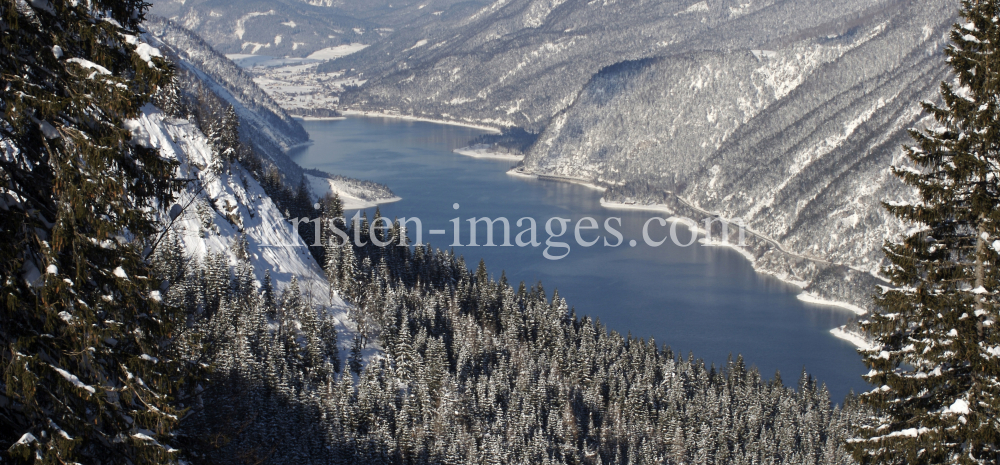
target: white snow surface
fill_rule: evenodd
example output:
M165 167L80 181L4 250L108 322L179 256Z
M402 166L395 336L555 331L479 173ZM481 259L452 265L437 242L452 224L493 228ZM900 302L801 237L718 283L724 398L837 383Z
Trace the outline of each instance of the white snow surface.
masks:
M65 61L71 63L75 63L85 68L94 70L101 74L106 75L111 75L112 73L106 68L93 62L86 59L80 58L70 58Z
M338 195L343 204L344 210L355 210L369 208L382 204L395 202L401 200L400 196L387 199L371 200L367 200L364 192L355 187L337 180L305 174L312 192L317 198L322 198L329 193L334 193Z
M420 39L422 40L417 41L413 46L408 49L407 50L407 51L415 49L423 46L427 44L429 40L425 39Z
M691 13L695 12L705 12L710 11L709 4L705 1L701 1L690 6L684 11Z
M186 254L203 259L209 252L226 254L232 266L238 262L232 246L242 232L246 236L250 258L258 285L263 284L265 272L269 270L274 289L280 293L296 276L303 295L320 312L329 312L338 322L339 341L345 350L353 337L355 326L347 317L348 305L338 296L330 296L329 285L321 268L309 252L307 246L256 180L238 163L216 175L209 168L213 155L210 143L193 122L168 117L152 105L147 104L137 119L126 122L126 127L132 132L135 143L158 149L163 157L180 161L178 177L200 181L191 184L176 198L176 203L186 209L172 224L166 215L160 220L182 239ZM205 229L197 212L199 204L212 207L212 225Z
M355 43L350 43L352 44L325 48L312 53L306 58L318 60L331 60L352 54L364 49L369 46L367 44Z
M513 161L519 161L524 159L524 155L498 152L492 150L492 147L486 144L477 144L475 145L456 149L452 152L459 154L475 158L508 160Z
M14 445L27 445L32 443L37 442L37 438L33 434L29 433L25 433Z
M796 296L798 300L808 303L820 305L840 307L851 311L859 315L863 315L869 312L865 309L848 303L828 300L821 297L815 294L807 292L802 292Z
M838 327L830 330L830 333L836 337L854 344L858 349L867 351L874 350L874 346L861 336L855 333L846 330L845 327Z
M89 386L84 383L76 376L64 370L54 366L52 366L53 369L68 381L76 387L83 389L93 395L97 391L91 386Z
M957 399L947 410L948 412L961 415L970 413L970 406L968 402L964 399Z

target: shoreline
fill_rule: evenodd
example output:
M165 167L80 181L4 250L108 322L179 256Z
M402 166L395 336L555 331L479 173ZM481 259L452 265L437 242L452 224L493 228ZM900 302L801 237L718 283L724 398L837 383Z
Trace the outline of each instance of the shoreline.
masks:
M826 306L830 306L847 309L858 315L864 315L868 313L866 310L851 304L847 303L827 300L808 292L803 292L797 296L797 299L804 302L817 305Z
M851 343L856 346L860 350L872 350L873 346L861 336L845 330L843 326L831 329L830 332L833 336Z
M748 251L738 245L727 242L721 242L710 239L708 231L698 226L697 223L691 224L684 221L665 205L635 205L625 204L618 202L611 202L601 199L600 204L603 207L609 209L628 210L655 211L668 214L666 221L672 223L679 223L683 225L693 234L698 237L697 242L703 246L710 247L718 247L730 249L742 255L753 267L755 272L772 276L785 283L802 289L805 283L782 278L773 274L757 269L756 264L756 258Z
M801 291L795 296L798 300L810 304L834 307L849 311L857 315L863 315L869 312L855 305L849 303L824 299L803 290L809 284L806 282L793 280L759 268L756 262L756 258L748 251L734 244L708 240L708 232L697 226L682 222L692 233L705 236L698 241L708 246L723 247L731 249L742 255L749 261L755 272L771 276L784 283L797 287ZM679 218L675 216L673 211L665 205L632 205L615 202L609 202L602 199L600 203L602 207L612 209L654 211L666 213L672 216L665 219L669 222L678 222ZM748 229L747 233L758 235Z
M388 199L370 200L363 200L355 198L346 199L341 195L342 207L345 211L362 210L371 208L386 204L397 202L402 200L402 197L396 196Z
M307 147L315 144L315 140L310 139L306 141L298 144L292 145L283 150L283 153L287 154L292 151L296 149Z
M476 149L471 146L455 149L452 152L468 157L480 159L488 159L510 161L521 161L524 159L524 155L505 154L504 153L492 152L485 150Z
M289 115L293 118L303 121L329 121L344 120L348 118L341 116L321 117L311 116L293 115Z
M508 175L530 179L554 181L570 183L584 186L604 193L608 188L599 186L583 179L556 175L546 175L526 173L515 168L507 171Z
M343 109L345 110L338 110L343 116L356 116L380 118L388 118L405 120L410 121L426 122L464 127L486 131L497 134L503 133L502 131L493 127L464 122L447 120L441 120L424 117L420 117L408 115L394 114L381 112Z

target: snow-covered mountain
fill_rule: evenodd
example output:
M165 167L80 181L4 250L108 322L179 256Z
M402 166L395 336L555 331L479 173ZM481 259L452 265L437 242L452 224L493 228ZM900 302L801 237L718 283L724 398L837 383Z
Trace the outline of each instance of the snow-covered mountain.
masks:
M275 156L308 141L308 133L255 83L252 77L189 30L162 18L151 17L144 23L153 41L168 45L168 56L177 66L191 72L217 95L235 108L241 120L242 136L268 155L284 170L298 171L285 160Z
M344 345L352 341L356 329L348 314L350 307L331 287L323 270L303 238L288 219L287 205L282 207L261 184L262 168L258 166L256 172L238 161L220 163L220 151L199 125L198 116L183 118L169 116L152 104L147 104L138 118L127 123L136 143L157 149L164 157L179 162L178 178L190 180L173 205L163 209L164 237L175 236L181 240L185 256L200 261L206 260L210 254L222 254L234 268L239 262L237 255L245 248L258 286L263 285L267 273L275 291L281 294L294 279L303 296L318 312L332 314L342 335L338 340ZM154 18L146 23L146 40L177 67L182 92L211 92L212 98L189 96L197 101L219 101L233 108L238 118L240 139L258 157L279 174L287 190L301 184L308 188L312 203L328 193L339 194L345 206L358 208L396 199L387 187L374 183L302 168L287 155L287 150L308 142L308 133L258 87L247 74L192 33L161 19ZM372 356L374 348L365 352Z
M754 251L759 268L791 280L814 284L810 290L825 297L867 305L872 273L879 272L882 242L902 231L902 224L880 207L882 201L904 200L912 194L889 172L892 165L901 163L907 130L922 119L920 101L935 100L939 81L948 77L941 50L952 22L951 7L934 2L913 2L891 16L859 24L851 33L836 37L805 40L769 50L702 52L629 63L603 70L591 79L571 106L557 115L525 157L525 171L574 177L611 186L607 200L671 204L680 212L698 216L699 211L746 221L750 228L778 244L764 242ZM844 276L861 286L843 286ZM833 263L839 271L823 277ZM776 254L778 247L793 254Z
M318 199L329 192L338 194L347 207L356 208L398 200L388 187L374 183L316 171L306 172L288 156L288 151L309 142L309 136L302 126L256 84L253 77L192 32L163 18L150 17L145 24L148 32L146 39L158 47L183 72L179 73L183 87L203 87L226 103L232 106L239 118L240 139L252 146L255 151L275 166L288 186L295 188L304 180Z
M760 236L752 252L757 268L807 286L810 293L870 308L870 290L881 260L880 245L903 227L880 208L880 201L901 199L911 195L890 173L889 166L900 161L907 130L922 119L919 102L935 99L938 83L948 77L942 51L956 13L955 5L928 0L836 1L821 4L791 1L607 2L510 0L498 2L442 29L410 28L341 60L320 66L320 70L354 68L368 80L341 96L342 108L388 112L498 126L516 126L539 134L524 160L523 172L577 178L611 188L605 200L668 205L673 211L700 219L707 215L744 219Z
M340 298L328 298L329 286L322 269L309 252L308 247L251 173L238 163L230 164L230 169L216 175L210 168L215 154L209 140L194 123L186 119L171 118L151 105L147 105L138 119L129 122L128 127L137 143L158 149L164 157L180 162L178 177L194 180L175 201L182 211L176 219L162 218L170 230L181 238L188 253L200 258L209 252L226 254L234 265L236 261L234 242L242 235L247 239L257 279L262 283L268 270L277 289L283 288L296 276L303 290L317 297L316 303L337 312L345 310L346 306Z
M416 21L393 29L360 51L317 66L316 70L364 84L344 89L339 109L382 112L527 130L539 136L526 154L522 172L578 178L610 188L605 200L668 205L673 211L699 218L707 214L744 219L759 236L751 253L759 269L807 286L816 295L870 308L869 292L880 264L882 241L900 232L902 225L885 214L878 202L910 196L887 169L899 160L907 129L921 120L919 101L936 98L937 83L947 75L941 51L956 15L954 6L930 0L840 0L821 5L788 0L668 2L502 0L463 14L441 15L433 22Z
M218 50L227 54L248 54L278 57L305 57L322 50L352 43L372 43L394 32L396 28L409 25L441 23L442 18L462 17L473 12L485 2L481 0L384 0L364 2L347 2L340 0L154 0L150 12L173 20L203 37Z

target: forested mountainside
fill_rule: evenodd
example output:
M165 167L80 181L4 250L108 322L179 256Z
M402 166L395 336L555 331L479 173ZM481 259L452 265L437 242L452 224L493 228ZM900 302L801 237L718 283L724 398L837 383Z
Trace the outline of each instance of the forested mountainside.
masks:
M583 178L610 187L606 200L671 205L676 211L700 218L691 207L727 218L741 218L753 229L793 253L818 260L803 261L761 243L754 251L758 268L793 280L812 283L809 290L835 300L847 300L868 308L873 275L880 270L883 241L903 231L904 225L882 209L881 202L909 200L914 194L890 173L903 159L902 145L911 141L906 131L924 118L919 102L936 100L939 82L948 77L941 51L954 18L952 6L942 2L911 2L893 15L858 27L852 35L803 41L769 51L705 52L625 64L603 70L588 83L572 106L555 117L525 158L525 171ZM851 266L829 274L824 261ZM854 291L837 283L846 276L857 284Z
M862 2L848 1L820 4L785 1L760 2L634 3L569 1L558 3L523 1L499 2L444 30L408 29L354 54L320 67L362 71L368 82L341 95L342 107L393 112L443 119L523 128L540 135L527 152L521 172L578 178L610 188L605 200L644 204L663 204L675 212L699 219L709 214L742 219L763 236L752 246L757 268L809 286L809 292L871 309L869 290L882 259L882 241L901 232L901 224L886 215L878 201L907 199L912 193L890 175L889 167L903 155L900 145L908 141L906 131L922 118L919 101L936 99L937 84L947 73L941 50L958 11L956 5L928 0Z
M622 62L652 57L668 57L709 50L718 51L770 49L803 39L849 34L862 23L875 25L897 12L903 3L895 0L876 1L838 0L823 6L795 1L767 1L740 3L733 1L642 1L638 2L592 1L502 0L485 7L475 14L440 27L432 26L405 28L358 53L325 65L327 69L357 69L368 81L360 90L343 95L343 105L360 108L389 109L432 117L523 128L538 133L557 112L568 107L591 77L602 69ZM664 82L673 82L672 77L664 76Z
M255 84L252 77L193 33L165 19L153 16L144 23L148 32L147 39L161 47L163 53L177 66L177 85L167 90L187 109L177 109L176 114L199 116L202 128L207 133L220 130L227 108L231 108L236 119L230 122L239 130L238 137L255 153L255 161L267 164L260 169L264 175L276 177L288 188L298 190L302 185L318 199L328 192L341 194L343 201L353 205L367 205L396 198L388 187L375 183L312 170L308 174L287 155L287 151L299 145L309 142L309 136L302 126Z
M367 219L360 223L362 248L344 244L331 233L322 238L335 241L319 253L281 223L312 208L309 193L290 192L260 175L252 150L230 147L234 130L207 126L203 136L195 122L221 119L197 113L211 111L217 104L194 104L194 94L164 92L156 101L180 119L148 106L128 126L137 144L154 148L180 163L178 175L199 181L183 191L175 204L185 207L161 218L170 227L150 261L166 282L162 298L166 304L180 307L205 345L188 356L214 367L202 392L182 405L190 409L171 442L187 460L196 463L344 464L349 463L654 463L660 460L699 463L852 463L843 441L864 413L848 398L842 407L833 406L824 387L804 374L794 391L777 380L767 381L739 357L723 367L707 367L698 360L642 340L616 334L586 317L579 319L557 292L549 297L540 284L530 288L491 279L483 263L472 273L460 257L428 247L375 247L374 240L398 242L399 226L371 238ZM339 200L327 197L313 213L329 219L343 215ZM313 260L322 256L325 271ZM340 223L351 238L355 231Z
M217 49L226 54L258 54L282 57L304 57L323 49L351 43L370 43L406 24L439 24L443 18L468 15L485 2L449 0L414 0L359 2L336 0L153 0L151 12L173 20L203 37Z
M804 373L793 391L777 379L766 381L739 357L718 368L644 340L611 332L587 317L578 318L556 291L549 297L541 285L511 287L504 278L492 280L483 263L472 273L461 257L426 246L377 248L373 240L398 242L399 225L374 237L362 232L370 225L363 219L358 234L365 247L335 242L325 250L330 296L352 302L346 313L353 332L335 332L337 320L316 308L316 294L308 299L294 281L280 296L266 281L260 289L244 284L254 265L244 257L234 271L215 258L193 266L180 246L165 247L156 262L174 280L164 299L205 317L202 326L213 341L214 380L179 433L205 463L341 464L362 463L404 464L675 463L717 464L788 463L852 464L845 441L852 426L868 415L850 396L842 406L832 406L826 388ZM324 204L324 218L341 214L335 200ZM363 364L364 348L373 345L380 351ZM355 230L339 223L351 238Z
M144 24L147 30L155 39L169 46L166 50L173 52L171 58L184 72L185 85L193 85L192 79L201 81L236 110L241 119L241 136L269 155L276 156L292 147L307 142L310 137L298 122L291 117L261 89L257 86L252 77L192 32L160 17L150 16ZM301 171L289 165L281 168L293 172ZM275 160L278 164L287 165L291 160Z
M0 61L23 64L29 73L3 89L2 150L0 198L5 273L0 390L0 463L153 463L544 463L851 464L846 444L852 425L872 415L849 398L834 407L825 388L804 373L794 390L777 379L766 381L740 358L712 368L655 343L617 334L576 312L556 293L491 278L484 263L471 272L461 257L429 247L375 247L375 241L399 241L400 225L370 234L367 218L360 223L362 246L345 244L328 230L323 248L309 247L308 230L295 231L286 225L288 217L344 215L335 195L318 200L302 179L294 190L278 166L239 131L244 121L222 86L194 64L179 62L174 77L165 59L182 56L148 35L155 47L138 37L141 6L120 4L115 21L93 21L92 10L67 3L60 8L75 8L63 25L99 34L118 61L104 61L67 35L63 43L0 55ZM46 24L56 16L43 7L28 5L16 37L52 40ZM79 105L26 107L22 99L60 95L66 87Z

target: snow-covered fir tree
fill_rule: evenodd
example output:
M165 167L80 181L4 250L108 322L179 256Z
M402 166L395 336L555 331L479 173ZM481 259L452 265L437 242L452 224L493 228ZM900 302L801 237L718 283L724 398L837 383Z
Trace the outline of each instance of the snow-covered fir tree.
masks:
M886 206L892 213L916 226L902 242L886 244L885 253L891 263L884 271L894 283L876 298L884 313L874 315L862 326L876 338L875 349L864 352L864 361L872 369L866 377L876 388L860 397L875 413L858 431L859 437L851 441L857 459L863 463L949 463L972 464L997 463L1000 453L1000 337L997 331L998 254L1000 247L1000 48L1000 3L989 0L967 0L962 3L961 21L951 30L952 45L945 51L956 81L941 84L942 106L924 104L936 123L926 130L911 131L917 145L906 150L913 167L896 168L896 174L920 192L919 203Z
M697 463L701 464L784 463L850 464L853 460L843 446L850 426L864 411L849 397L843 406L832 406L826 389L803 372L795 390L784 387L779 378L768 382L739 358L717 368L653 343L609 331L598 322L576 316L557 292L549 297L541 285L511 287L504 278L492 280L484 262L470 272L461 257L426 246L379 248L359 231L367 246L342 245L340 265L360 263L336 291L355 288L350 298L357 310L350 318L367 320L367 336L329 337L330 328L358 327L358 321L334 321L292 283L276 299L277 310L267 314L266 287L241 286L235 270L222 302L247 302L235 311L223 304L206 325L208 337L221 343L214 353L212 382L178 432L206 463L242 463L248 459L280 464L582 463ZM194 287L208 286L210 273L201 271ZM343 340L346 357L341 357L336 341ZM328 275L343 275L342 271L327 269ZM245 292L260 298L239 298Z
M134 144L124 122L137 116L156 89L170 81L171 68L158 51L137 39L146 4L139 0L70 1L66 0L26 1L0 0L0 152L0 300L0 437L0 461L44 463L97 463L112 464L175 463L178 457L172 434L182 412L175 400L185 395L185 380L199 369L185 362L176 344L184 322L180 309L163 303L159 282L148 265L144 248L153 244L159 230L150 213L156 205L167 205L181 184L174 178L175 163L162 158L156 150Z

